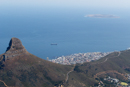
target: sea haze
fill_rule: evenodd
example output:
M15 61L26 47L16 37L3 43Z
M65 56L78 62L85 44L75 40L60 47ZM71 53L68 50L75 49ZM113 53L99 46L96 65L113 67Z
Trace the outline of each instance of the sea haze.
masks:
M51 59L56 57L57 56L68 55L76 53L95 52L108 52L118 50L124 50L130 47L130 23L129 25L130 17L130 12L128 12L128 9L123 9L119 10L115 9L110 9L88 8L77 8L61 7L63 8L55 7L56 8L50 7L38 7L34 6L30 7L19 7L19 6L16 8L12 6L11 7L1 6L4 8L0 8L0 31L1 29L0 36L0 45L1 51L0 49L0 54L4 53L5 50L8 45L9 41L12 37L16 37L20 39L27 50L31 53L41 58L45 59L48 57ZM93 15L94 17L88 17L85 15L89 15L89 16ZM51 45L51 43L57 43L57 45ZM99 17L95 17L95 14L96 16L101 16Z

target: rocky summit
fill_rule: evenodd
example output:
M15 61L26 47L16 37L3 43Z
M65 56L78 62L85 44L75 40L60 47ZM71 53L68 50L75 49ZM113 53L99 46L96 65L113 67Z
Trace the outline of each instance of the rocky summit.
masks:
M0 55L0 87L52 87L56 86L56 87L64 83L64 80L65 82L67 71L68 73L71 69L71 67L69 66L65 66L53 63L40 58L28 52L22 44L22 42L17 38L11 38L10 43L9 41L9 46L7 47L6 52Z
M25 49L24 46L23 46L21 41L17 38L12 38L10 41L9 46L6 51L7 52L12 51L21 50Z
M17 38L12 38L9 43L9 47L8 45L6 52L1 56L1 60L2 58L5 62L5 60L9 60L13 58L14 57L22 55L28 53L24 46L23 46L21 41Z

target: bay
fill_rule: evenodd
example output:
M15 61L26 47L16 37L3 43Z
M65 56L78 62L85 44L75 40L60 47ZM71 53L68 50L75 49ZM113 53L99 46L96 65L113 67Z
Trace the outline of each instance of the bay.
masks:
M16 9L14 10L6 9L0 11L4 13L0 15L0 31L1 29L0 36L0 54L4 53L8 45L9 41L12 37L16 37L20 39L27 50L31 53L41 58L45 59L48 57L51 59L57 57L57 56L68 55L76 53L97 52L108 52L118 50L124 50L130 47L130 27L129 23L130 19L129 14L128 12L123 10L120 12L121 11L116 11L116 12L113 10L108 12L108 13L104 10L100 11L100 13L106 13L106 14L111 13L117 14L121 18L89 18L83 17L87 14L94 13L94 14L98 13L97 10L88 10L90 9L83 10L69 9L71 10L65 9L55 9L55 12L50 9L46 10L47 9L36 9L32 10L31 8L29 9L21 9L20 11ZM57 43L57 45L51 45L51 43ZM127 12L127 14L123 13Z

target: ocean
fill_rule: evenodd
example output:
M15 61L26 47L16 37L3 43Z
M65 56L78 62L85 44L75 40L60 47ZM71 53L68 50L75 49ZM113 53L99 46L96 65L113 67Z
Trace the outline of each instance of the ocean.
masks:
M124 50L130 47L130 16L130 12L127 11L129 10L108 10L86 9L71 9L65 8L60 9L60 8L52 10L52 8L45 9L42 9L38 8L27 8L29 9L21 8L10 8L0 9L1 12L0 17L0 54L4 53L5 52L10 40L12 37L16 37L20 39L27 50L28 51L33 54L41 58L45 59L48 57L51 59L64 55L68 55L76 53L97 52L109 52L117 50L120 51L120 50ZM102 18L84 17L85 15L90 14L99 14L97 13L104 14L113 14L119 16L119 18ZM56 43L58 45L51 45L52 43Z

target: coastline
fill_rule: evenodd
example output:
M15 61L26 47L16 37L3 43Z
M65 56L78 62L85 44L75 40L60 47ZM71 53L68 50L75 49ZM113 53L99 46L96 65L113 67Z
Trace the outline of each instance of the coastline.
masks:
M81 64L85 62L89 62L98 60L103 57L113 52L88 52L86 53L79 53L73 54L66 56L62 56L58 57L55 59L53 59L49 60L49 57L48 60L49 61L51 61L51 62L65 65L73 65L71 64L81 63Z

